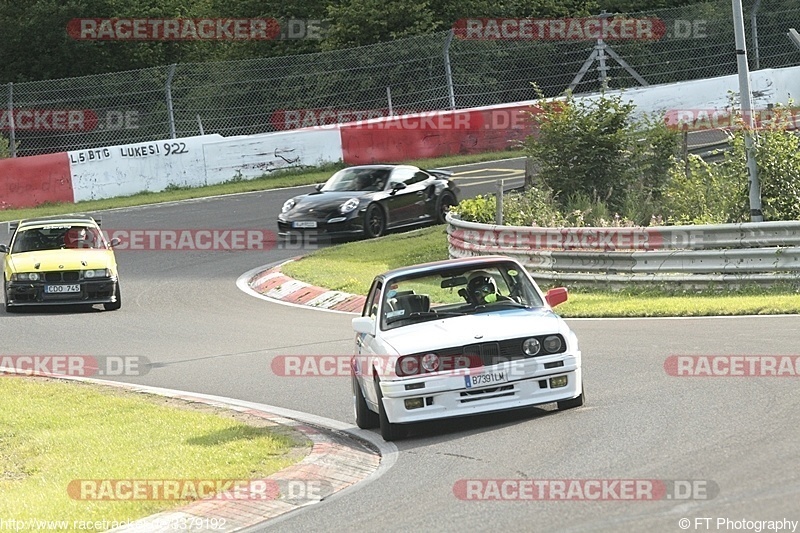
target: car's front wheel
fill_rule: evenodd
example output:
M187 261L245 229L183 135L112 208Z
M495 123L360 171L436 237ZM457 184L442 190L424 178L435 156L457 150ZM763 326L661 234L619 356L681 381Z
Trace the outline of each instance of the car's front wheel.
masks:
M364 429L372 429L379 426L379 415L369 409L356 376L352 376L352 382L356 423L359 428Z
M103 304L104 310L109 311L117 310L121 308L121 294L119 280L116 285L115 296L115 302L107 303Z
M571 409L583 406L585 402L584 397L585 392L582 386L582 391L580 395L573 399L560 401L556 403L559 410L564 410Z
M391 423L388 419L383 402L383 398L378 380L375 383L379 409L379 421L382 438L386 441L391 441L403 439L407 436L407 427L400 424Z
M446 223L446 216L449 211L451 207L457 205L456 199L452 194L448 192L444 192L439 198L437 202L436 211L437 223L442 224Z
M376 238L381 236L385 233L386 225L386 218L382 209L378 204L371 204L366 211L364 219L364 233L369 238Z
M6 313L14 313L18 310L16 307L9 305L9 299L7 285L7 281L4 281L4 309Z

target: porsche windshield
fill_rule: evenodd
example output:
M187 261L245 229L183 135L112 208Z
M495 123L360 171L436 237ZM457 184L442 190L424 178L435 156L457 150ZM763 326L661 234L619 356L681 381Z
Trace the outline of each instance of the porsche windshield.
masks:
M489 265L467 269L462 267L445 271L427 272L391 281L384 293L382 311L382 329L388 329L420 321L477 313L510 309L540 307L544 305L540 296L526 275L513 263L493 263Z
M105 248L103 239L96 228L88 226L68 225L51 225L40 227L19 229L15 234L11 250L12 253L21 253L35 251L77 248L92 249L100 249Z
M324 185L320 190L327 192L362 191L371 191L376 192L384 190L391 170L378 168L348 168L335 173Z

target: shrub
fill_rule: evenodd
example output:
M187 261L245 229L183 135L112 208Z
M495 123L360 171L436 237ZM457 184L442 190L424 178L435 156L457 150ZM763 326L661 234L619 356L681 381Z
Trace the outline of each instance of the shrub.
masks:
M564 101L552 101L540 100L537 104L543 111L530 117L539 134L525 139L524 146L528 154L540 168L539 182L542 187L551 189L562 205L571 195L580 194L607 205L611 210L620 211L631 192L641 189L638 195L658 199L679 149L679 133L669 129L659 117L644 115L639 118L634 117L635 104L624 101L621 95L602 95L596 99L576 99L569 93Z
M724 161L717 163L708 163L698 156L688 155L688 173L683 166L675 165L670 172L670 177L664 192L663 205L664 215L668 224L715 224L745 221L745 210L748 199L746 170L738 160L738 155L727 153Z
M519 226L541 226L545 227L560 226L565 225L565 219L556 206L551 194L547 191L536 188L531 188L522 192L509 192L504 195L503 200L504 225ZM462 220L480 223L491 224L495 223L497 205L495 195L480 195L474 198L463 200L455 207L450 210L459 215Z

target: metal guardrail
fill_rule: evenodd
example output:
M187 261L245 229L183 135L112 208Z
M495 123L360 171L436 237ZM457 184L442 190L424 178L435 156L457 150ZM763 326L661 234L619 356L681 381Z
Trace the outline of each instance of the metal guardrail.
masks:
M765 285L781 282L800 281L800 222L790 221L693 226L581 228L552 228L499 226L463 221L453 215L447 215L450 258L498 254L513 257L521 261L537 280L552 283L567 283L575 285L597 285L664 284L697 287L719 284L727 286L752 283Z

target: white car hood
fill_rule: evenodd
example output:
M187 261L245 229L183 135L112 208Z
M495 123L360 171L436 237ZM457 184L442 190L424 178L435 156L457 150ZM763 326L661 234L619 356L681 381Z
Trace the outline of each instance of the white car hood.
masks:
M539 308L535 309L517 309L461 316L428 321L380 332L382 340L396 351L398 356L451 347L530 336L560 333L569 342L569 329L564 321L550 310Z

